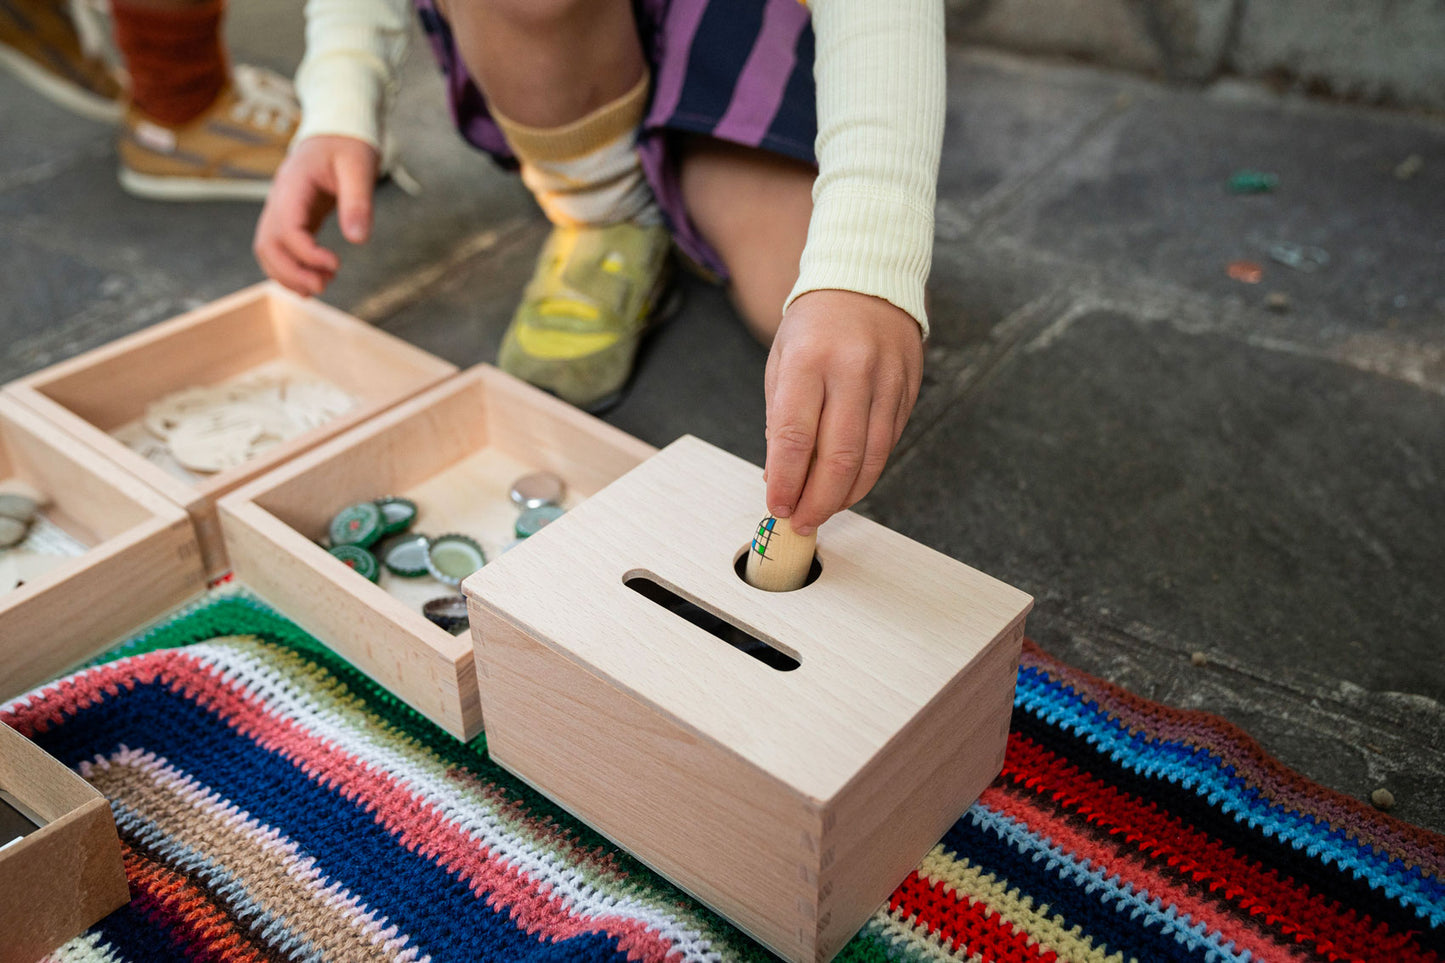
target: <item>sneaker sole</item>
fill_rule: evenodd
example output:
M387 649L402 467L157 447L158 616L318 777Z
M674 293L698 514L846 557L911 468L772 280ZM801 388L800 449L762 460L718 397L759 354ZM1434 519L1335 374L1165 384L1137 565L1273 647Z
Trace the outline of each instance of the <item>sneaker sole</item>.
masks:
M41 67L15 49L7 46L0 46L0 68L4 68L20 81L53 103L80 116L103 123L116 123L122 118L124 109L120 100L108 100L75 84L60 78Z
M132 195L152 200L171 201L264 201L269 193L271 181L150 175L137 172L122 166L119 171L119 181L122 188Z

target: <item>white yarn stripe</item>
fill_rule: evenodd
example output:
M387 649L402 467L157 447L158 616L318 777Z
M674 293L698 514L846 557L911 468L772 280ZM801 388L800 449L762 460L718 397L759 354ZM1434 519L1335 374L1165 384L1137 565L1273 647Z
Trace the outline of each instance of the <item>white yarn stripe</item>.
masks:
M86 933L65 944L44 958L40 963L125 963L122 959L115 954L109 943L103 942L103 936L99 933Z
M278 829L263 824L156 753L122 747L115 754L79 764L80 774L103 790L107 783L106 773L125 768L140 774L161 794L178 800L243 841L248 847L286 865L285 872L371 944L399 963L426 963L416 947L408 947L396 924L387 925L337 881L326 885L312 857L303 857L297 844L282 835ZM271 945L290 951L289 943L307 942L305 932L296 932L250 896L241 880L235 876L223 855L198 850L161 821L165 818L137 807L138 799L112 799L117 824L123 833L162 857L168 866L181 869L201 879L244 918L253 917L265 925L250 927ZM292 940L280 939L278 929L292 935ZM310 946L309 956L317 955L321 948Z
M229 686L258 701L272 717L293 722L315 738L337 746L402 787L491 852L500 863L516 868L561 902L572 916L589 920L611 917L635 921L667 938L679 960L719 963L723 957L711 945L707 935L660 908L632 896L606 892L561 856L515 834L486 799L448 779L443 762L393 744L393 738L368 725L363 711L337 702L323 706L303 687L255 652L261 643L237 641L226 644L199 643L184 650L194 659L207 666Z
M987 963L984 957L978 954L967 955L962 949L955 951L945 943L941 931L929 934L925 928L889 910L885 906L873 915L864 928L900 951L900 958L926 960L932 963Z

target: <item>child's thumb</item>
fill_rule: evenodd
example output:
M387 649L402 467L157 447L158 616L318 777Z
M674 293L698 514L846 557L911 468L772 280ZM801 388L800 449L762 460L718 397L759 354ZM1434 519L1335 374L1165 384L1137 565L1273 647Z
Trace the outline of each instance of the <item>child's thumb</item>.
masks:
M366 241L370 233L372 216L372 195L375 176L373 162L348 151L336 160L337 198L337 213L342 234L351 243L360 244Z

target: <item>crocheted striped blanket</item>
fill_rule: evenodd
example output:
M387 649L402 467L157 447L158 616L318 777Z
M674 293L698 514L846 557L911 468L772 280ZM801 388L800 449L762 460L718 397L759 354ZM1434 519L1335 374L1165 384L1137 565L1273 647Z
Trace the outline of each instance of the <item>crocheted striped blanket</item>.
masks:
M483 740L462 745L418 716L279 615L240 593L223 591L113 651L95 664L1 707L0 717L79 772L113 801L133 900L56 954L58 960L649 960L749 960L769 957L747 938L489 761ZM1439 960L1445 953L1445 840L1303 780L1271 760L1249 738L1216 717L1154 705L1073 669L1029 645L1020 668L1013 726L1003 773L841 952L839 960L1199 960Z

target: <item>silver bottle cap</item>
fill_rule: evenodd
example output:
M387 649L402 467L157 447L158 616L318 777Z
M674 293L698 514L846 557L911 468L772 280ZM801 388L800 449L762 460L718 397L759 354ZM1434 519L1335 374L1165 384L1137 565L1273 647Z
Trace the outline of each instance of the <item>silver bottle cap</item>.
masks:
M523 476L515 481L509 494L513 502L523 509L531 509L549 505L560 505L564 496L565 488L561 479L555 474L545 471L539 471Z

